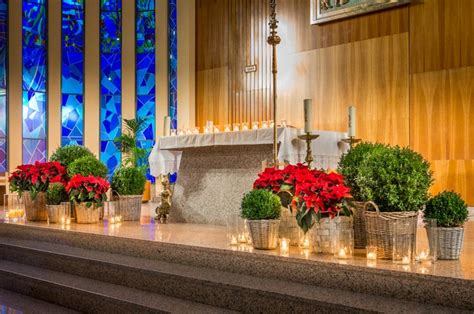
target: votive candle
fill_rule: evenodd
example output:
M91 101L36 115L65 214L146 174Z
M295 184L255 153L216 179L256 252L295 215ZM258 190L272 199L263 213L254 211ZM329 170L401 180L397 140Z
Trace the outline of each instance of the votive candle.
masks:
M304 102L304 129L305 133L309 133L311 132L312 124L312 99L305 99Z

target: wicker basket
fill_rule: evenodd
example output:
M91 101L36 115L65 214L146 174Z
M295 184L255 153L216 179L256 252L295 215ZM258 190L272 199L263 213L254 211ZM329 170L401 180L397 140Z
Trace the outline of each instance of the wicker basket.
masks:
M289 208L281 207L281 218L279 228L279 238L286 238L290 240L290 245L297 246L299 241L299 227L297 223L296 217L296 213L292 212Z
M392 259L393 249L394 227L396 221L403 219L407 220L409 222L408 226L403 230L398 230L406 235L410 235L413 241L412 246L414 249L416 241L416 233L418 213L413 211L405 212L380 212L378 206L372 202L367 202L365 205L365 209L364 214L366 218L367 238L367 243L368 245L377 247L377 257L383 259ZM375 211L368 211L369 205L375 209Z
M311 230L310 230L313 234L314 239L313 248L314 253L335 254L337 236L340 230L352 230L353 227L352 222L352 217L340 216L332 218L323 218L318 222L316 222Z
M256 249L266 249L264 250L275 249L278 245L278 239L279 237L278 232L279 228L280 220L248 220L247 222L252 240L253 247Z
M25 191L22 195L22 197L25 207L26 217L27 221L46 221L48 217L48 213L46 207L46 192L41 192L37 193L36 198L33 200L29 191Z
M89 224L98 223L99 221L99 216L100 208L96 207L95 203L93 206L89 207L86 206L86 203L75 203L76 217L76 222L79 224Z
M119 195L118 197L120 214L123 221L136 221L140 220L141 210L142 199L143 195Z
M365 206L365 202L357 202L353 201L352 204L353 217L354 239L354 247L360 249L365 249L367 245L367 240L366 219L364 214Z
M462 250L464 239L464 227L455 227L451 228L437 227L434 233L432 232L427 232L430 243L432 241L430 236L435 233L438 237L437 241L438 245L437 254L439 259L448 260L455 260L459 259Z

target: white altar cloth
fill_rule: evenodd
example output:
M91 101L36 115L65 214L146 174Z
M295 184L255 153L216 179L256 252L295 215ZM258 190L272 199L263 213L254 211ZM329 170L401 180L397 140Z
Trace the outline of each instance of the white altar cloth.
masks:
M234 132L224 132L209 134L199 134L172 136L161 137L157 142L150 155L149 159L151 174L156 177L163 174L178 172L182 154L181 150L186 148L201 147L235 145L260 145L273 143L273 129L269 128L263 129ZM314 161L312 167L327 169L331 169L335 168L342 154L348 149L348 145L340 142L342 139L347 137L347 133L328 131L313 131L313 134L318 134L321 136L312 142L312 149ZM288 161L290 164L303 163L306 155L306 142L298 139L297 136L304 133L302 129L290 128L278 128L278 141L280 144L278 155L278 160Z

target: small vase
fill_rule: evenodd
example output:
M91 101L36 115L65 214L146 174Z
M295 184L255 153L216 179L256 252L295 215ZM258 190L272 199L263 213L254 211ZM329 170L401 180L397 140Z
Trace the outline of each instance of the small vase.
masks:
M47 221L48 215L46 207L46 192L38 192L34 200L29 191L25 191L22 195L23 203L24 201L25 207L26 217L27 221Z
M79 224L89 224L98 223L99 221L99 216L100 208L95 205L97 204L93 204L91 207L87 207L86 203L75 203L76 217L76 222Z
M300 228L298 228L298 239L297 244L299 248L312 252L313 250L314 245L314 241L313 228L309 229L306 233Z
M278 232L279 228L280 220L248 220L247 223L249 228L253 246L256 249L262 249L266 250L273 249L277 248L278 244Z

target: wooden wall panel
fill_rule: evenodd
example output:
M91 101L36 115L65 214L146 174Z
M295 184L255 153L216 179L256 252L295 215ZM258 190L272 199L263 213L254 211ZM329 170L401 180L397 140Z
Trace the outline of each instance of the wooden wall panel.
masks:
M201 105L196 107L196 110L198 125L202 127L205 125L206 120L212 120L214 124L222 126L230 122L228 100L228 68L226 67L202 71L197 72L197 81L203 82L197 86L197 97L196 101Z

